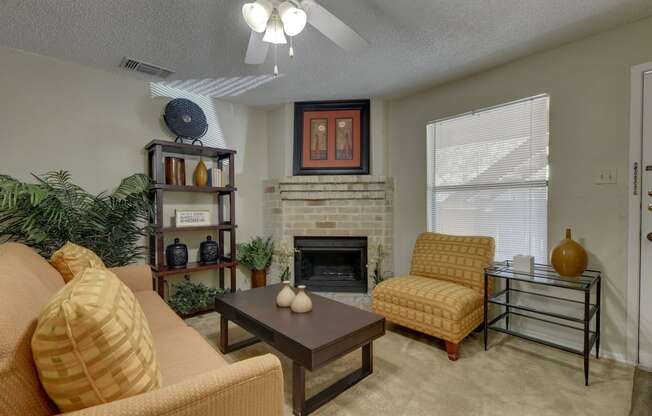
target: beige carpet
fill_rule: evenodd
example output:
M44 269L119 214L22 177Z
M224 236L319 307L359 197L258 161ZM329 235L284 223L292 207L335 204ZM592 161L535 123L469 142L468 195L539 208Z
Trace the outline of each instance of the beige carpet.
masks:
M517 416L536 415L601 415L616 416L629 414L634 368L605 359L591 361L590 387L584 387L581 357L511 337L493 334L489 351L483 352L481 334L473 334L462 343L462 354L459 361L451 363L438 340L389 324L387 334L374 343L374 373L314 413L316 415L389 415L396 416L447 415ZM361 365L360 352L355 352L307 376L309 396ZM265 344L260 343L226 356L227 360L233 362L269 352L275 353L282 360L285 382L286 415L291 415L291 361ZM187 320L216 348L219 332L219 316L213 313ZM233 340L247 336L241 329L235 327L229 332Z

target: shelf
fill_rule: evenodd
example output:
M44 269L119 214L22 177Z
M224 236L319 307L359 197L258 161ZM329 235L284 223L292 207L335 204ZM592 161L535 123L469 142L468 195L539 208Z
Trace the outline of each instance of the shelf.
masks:
M170 141L160 140L154 140L147 144L145 148L149 150L157 146L161 146L163 152L168 153L174 153L188 155L211 157L216 157L222 159L228 158L232 155L236 154L235 150L216 148L204 146L194 145L183 143L183 144Z
M235 185L235 150L218 148L164 140L154 140L146 145L148 172L150 179L154 182L149 197L157 206L152 216L150 226L154 231L149 239L149 255L152 271L156 279L157 292L164 300L166 293L166 276L177 275L188 275L195 272L214 271L217 276L220 288L225 288L225 278L230 280L230 290L234 292L236 288L236 262L228 257L225 252L236 253L236 239L235 202L237 189ZM190 263L184 268L177 269L165 267L165 241L168 233L198 232L219 237L218 253L221 259L220 263L209 265L202 265L198 263ZM187 156L202 157L218 169L228 172L229 180L225 184L229 186L200 187L189 181L187 185L173 185L165 183L165 158L170 155L181 157ZM166 225L164 215L165 201L169 193L175 193L190 203L197 203L191 194L210 195L210 203L217 212L217 217L212 220L216 224L190 226L182 224L177 227L174 221ZM215 182L214 185L220 185L224 182ZM229 235L225 236L226 231Z
M508 279L526 282L540 285L557 287L582 291L589 291L601 278L601 272L594 270L586 270L581 276L575 277L567 277L561 276L549 265L535 264L534 271L530 273L513 270L513 261L507 260L507 261L496 263L492 266L486 269L486 274L495 278Z
M567 325L560 324L556 322L548 320L513 312L509 313L505 312L492 320L487 326L488 329L507 334L531 341L579 355L584 355L583 347L577 347L545 339L539 335L530 331L522 329L514 329L512 324L509 329L504 326L499 325L499 322L504 321L508 316L512 318L522 318L535 320L542 323L560 326L576 331L583 332L583 328L579 328ZM591 351L597 340L597 335L595 331L589 331L589 340L588 351ZM581 345L582 341L578 339L576 344Z
M173 227L166 227L157 229L157 233L185 232L192 231L202 231L225 230L230 231L236 229L238 225L226 224L220 224L222 225L215 224L211 224L213 225L201 226Z
M507 302L507 290L504 290L487 299L489 303L537 314L559 319L580 323L584 323L584 302L575 300L515 289L509 289L509 302ZM591 320L598 308L595 304L590 304L589 309L589 320Z
M159 277L173 275L183 274L187 274L209 270L213 270L217 269L233 267L237 265L237 262L233 262L229 259L225 259L215 264L210 264L204 265L197 263L190 263L184 268L169 268L166 266L162 266L159 270L153 269L154 273Z
M204 187L185 185L175 185L159 184L155 184L151 187L156 190L159 189L164 191L175 192L205 193L229 194L229 193L237 191L237 187Z

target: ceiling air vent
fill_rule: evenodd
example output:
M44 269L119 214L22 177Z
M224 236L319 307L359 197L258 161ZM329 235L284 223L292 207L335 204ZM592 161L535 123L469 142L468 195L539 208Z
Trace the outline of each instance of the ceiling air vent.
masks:
M120 66L128 70L133 71L139 72L147 75L154 76L161 78L166 78L175 72L174 71L155 65L141 61L126 57L124 57L122 61Z

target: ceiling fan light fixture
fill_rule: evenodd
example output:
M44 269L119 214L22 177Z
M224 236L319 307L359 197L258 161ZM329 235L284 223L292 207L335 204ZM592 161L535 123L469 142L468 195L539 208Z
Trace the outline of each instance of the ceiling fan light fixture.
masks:
M278 12L284 27L285 33L289 36L295 36L302 32L307 22L307 13L302 9L294 1L285 1L278 6Z
M280 18L278 14L274 11L271 16L267 24L267 28L264 35L263 40L265 42L271 43L276 45L281 44L286 44L287 42L284 32L283 25Z
M265 31L270 18L274 9L272 3L268 0L257 0L254 2L243 4L242 11L245 21L252 30L256 32L261 33Z

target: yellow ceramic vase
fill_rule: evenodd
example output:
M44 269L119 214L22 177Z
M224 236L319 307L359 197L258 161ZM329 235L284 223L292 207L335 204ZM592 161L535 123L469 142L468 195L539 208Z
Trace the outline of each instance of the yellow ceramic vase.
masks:
M202 187L206 187L208 184L208 170L202 159L200 160L195 169L193 175L194 182L196 186Z
M571 233L571 229L566 229L566 237L553 251L551 257L551 262L553 267L561 276L568 277L578 277L586 270L588 263L588 255L584 248L578 243L572 239Z

